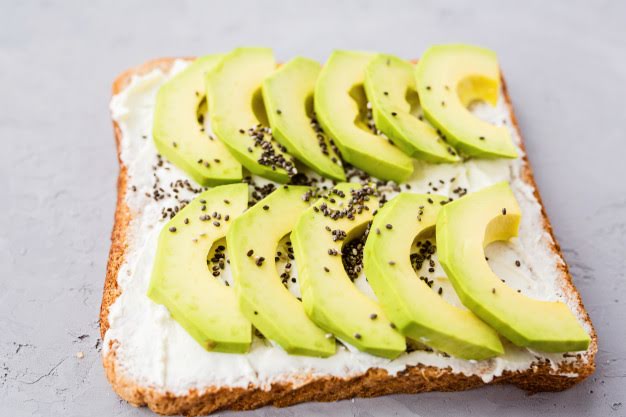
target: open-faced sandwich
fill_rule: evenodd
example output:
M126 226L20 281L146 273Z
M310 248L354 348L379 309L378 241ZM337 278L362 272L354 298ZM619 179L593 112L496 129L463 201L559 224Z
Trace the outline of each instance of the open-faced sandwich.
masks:
M117 207L101 313L104 367L115 392L134 405L146 405L158 413L196 415L223 409L240 409L406 392L463 390L493 383L511 383L531 392L566 389L594 372L595 333L562 258L539 196L494 51L467 45L442 45L429 48L416 63L385 54L336 50L323 65L300 56L278 66L270 49L249 47L193 59L160 59L127 71L115 81L111 106L120 165Z

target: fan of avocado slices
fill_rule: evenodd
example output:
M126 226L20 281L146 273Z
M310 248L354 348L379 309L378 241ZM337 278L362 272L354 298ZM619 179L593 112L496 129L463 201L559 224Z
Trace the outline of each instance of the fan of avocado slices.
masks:
M155 105L153 136L157 150L201 185L210 186L242 181L242 167L251 173L281 183L290 183L301 165L331 180L345 181L344 161L374 177L401 183L410 177L414 168L412 158L434 163L456 163L460 155L483 158L516 158L517 151L506 128L492 125L475 117L466 108L477 99L495 105L500 91L499 69L495 54L489 50L468 45L443 45L430 48L415 67L410 63L390 55L350 51L334 51L323 67L313 60L297 57L278 68L270 48L238 48L226 54L209 55L196 60L160 88Z
M300 56L278 67L269 48L238 48L228 53L200 57L162 86L156 98L153 135L158 151L202 186L210 187L174 216L161 230L148 296L155 302L165 305L173 317L205 350L245 354L251 347L254 331L290 354L323 357L335 355L338 342L361 352L392 359L404 353L414 342L458 358L476 360L502 355L504 338L518 346L552 352L586 349L590 339L564 304L533 301L508 289L490 270L483 253L484 244L516 235L521 213L506 182L452 201L446 197L402 192L389 201L376 184L403 183L413 174L415 158L433 164L458 164L465 158L516 158L517 150L507 129L484 122L467 110L476 99L495 104L501 89L497 59L491 51L467 45L441 45L429 49L417 65L390 55L336 50L323 67L317 62ZM415 238L436 238L442 266L464 308L449 304L416 274L410 257ZM228 261L233 283L224 285L208 267L207 255L222 267ZM249 173L266 179L266 187L252 189L241 179ZM286 272L280 273L278 264L284 242L288 242ZM371 295L364 294L356 276L363 271ZM298 285L294 291L286 283L297 278Z

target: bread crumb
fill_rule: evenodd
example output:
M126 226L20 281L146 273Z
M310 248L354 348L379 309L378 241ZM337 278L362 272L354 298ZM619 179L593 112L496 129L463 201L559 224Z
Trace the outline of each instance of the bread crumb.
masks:
M84 356L84 352L80 351L76 353L76 357L79 359L83 359L85 355Z

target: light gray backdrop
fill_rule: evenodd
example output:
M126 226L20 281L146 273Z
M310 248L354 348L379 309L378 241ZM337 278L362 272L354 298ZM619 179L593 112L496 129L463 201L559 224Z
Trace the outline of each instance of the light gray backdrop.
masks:
M401 395L328 404L308 404L281 410L267 408L240 416L499 416L503 415L626 416L626 292L625 288L626 250L626 134L626 3L615 1L572 2L536 1L511 2L495 1L363 1L249 2L226 0L217 2L167 1L0 1L0 306L0 416L148 416L150 411L130 407L114 394L105 379L100 362L98 316L116 194L117 163L108 108L111 82L120 71L156 57L193 55L225 51L237 45L265 45L273 47L282 61L301 53L322 61L334 47L387 51L408 58L417 57L429 44L460 41L488 46L498 51L546 207L577 285L599 333L598 370L590 379L565 393L528 395L514 388L503 386L451 394Z

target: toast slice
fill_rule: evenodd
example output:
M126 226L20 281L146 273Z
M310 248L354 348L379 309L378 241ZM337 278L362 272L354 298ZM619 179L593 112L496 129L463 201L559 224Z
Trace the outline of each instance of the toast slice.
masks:
M518 138L518 146L522 152L517 178L529 187L529 198L534 199L540 208L539 223L535 225L537 236L545 240L546 255L552 257L556 266L555 284L559 299L566 302L593 339L587 351L548 357L538 354L521 368L507 367L487 378L475 373L459 370L451 357L449 366L445 360L439 365L420 363L403 365L395 372L375 366L345 375L319 372L305 372L262 384L204 384L200 381L188 381L183 390L172 389L160 382L135 377L131 371L128 357L119 353L124 349L123 342L112 336L110 317L123 290L119 279L129 254L130 247L141 245L146 239L133 233L133 224L141 219L141 211L131 210L128 202L137 191L130 181L127 163L132 147L125 143L124 133L117 121L113 122L120 168L117 184L118 194L100 316L101 335L105 343L103 350L103 362L107 377L118 395L135 406L146 406L160 414L205 415L222 409L247 410L269 405L282 407L307 401L334 401L354 397L369 397L397 393L415 393L431 391L457 391L475 388L488 384L512 384L529 392L564 390L581 381L594 372L597 347L596 333L574 285L553 233L534 180L504 81L502 80L504 105L510 114L509 120ZM134 77L152 73L156 70L168 73L178 60L171 58L151 61L122 73L113 83L113 96L117 95L130 85ZM489 366L498 367L500 363L496 361ZM125 314L118 308L114 314Z

